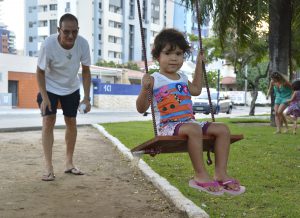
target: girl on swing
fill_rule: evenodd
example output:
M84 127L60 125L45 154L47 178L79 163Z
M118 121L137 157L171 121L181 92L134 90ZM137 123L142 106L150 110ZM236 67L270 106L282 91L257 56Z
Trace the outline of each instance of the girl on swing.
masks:
M201 51L198 55L194 78L192 82L189 81L186 75L179 71L183 64L184 58L190 54L190 47L183 34L175 29L164 29L155 37L152 53L153 59L158 61L160 68L159 72L156 72L151 75L145 74L142 80L142 87L136 102L137 111L142 114L149 108L150 104L148 100L148 89L154 94L152 98L157 124L158 135L167 136L173 135L186 136L188 137L187 145L189 154L195 174L193 179L188 182L190 186L199 190L215 195L221 195L225 192L233 195L237 195L241 194L245 191L245 187L240 185L238 181L227 174L227 165L230 147L230 132L228 127L221 123L200 122L196 121L193 114L191 96L197 96L201 93L202 87L202 65L204 58ZM205 134L216 136L215 151L215 173L212 179L204 166L203 155L203 148L202 135Z

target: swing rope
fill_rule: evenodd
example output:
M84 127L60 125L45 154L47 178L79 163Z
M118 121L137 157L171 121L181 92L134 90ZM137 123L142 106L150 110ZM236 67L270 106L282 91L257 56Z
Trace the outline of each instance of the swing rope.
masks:
M204 76L205 84L207 92L207 94L209 102L210 110L212 121L213 122L215 122L214 113L212 105L211 97L210 92L206 70L204 62L202 62L202 71ZM201 19L199 7L199 3L198 0L196 0L195 3L197 18L198 32L199 44L199 48L202 55L203 53L202 39L201 28Z
M144 73L149 73L148 70L147 58L145 42L145 38L144 31L142 23L141 9L140 5L140 1L138 0L137 1L138 12L139 20L140 30L142 45L143 58L144 60L145 70L146 72ZM152 90L148 89L148 100L150 103L152 119L153 127L154 131L154 135L156 136L158 135L157 132L156 120L154 112L154 107L152 99Z
M207 75L205 65L203 60L202 65L202 70L204 77L207 94L209 102L210 110L212 121L213 122L215 122L214 112L213 110L211 98ZM202 39L201 28L201 19L199 7L199 2L200 1L196 0L195 3L197 18L198 31L199 43L199 48L202 55L203 53ZM207 152L207 164L210 165L212 164L212 161L210 156L210 152L213 151L213 147L211 147ZM217 111L217 108L216 109Z

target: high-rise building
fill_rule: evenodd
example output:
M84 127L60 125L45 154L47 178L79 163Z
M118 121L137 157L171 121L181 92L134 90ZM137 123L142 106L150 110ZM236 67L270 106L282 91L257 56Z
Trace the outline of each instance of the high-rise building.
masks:
M15 36L14 32L9 30L6 25L3 18L3 6L4 0L0 0L0 53L5 53L16 54L15 41Z
M4 53L15 54L17 53L15 46L15 36L14 32L6 29L8 28L4 25L0 25L0 53Z
M95 0L93 1L87 0L25 0L25 54L31 56L37 56L41 44L47 36L56 32L60 17L65 13L72 13L78 18L80 27L79 34L86 38L89 42L93 64L100 60L113 61L116 63L125 63L129 61L138 61L142 60L142 52L140 30L136 0ZM174 2L166 0L162 1L158 0L140 0L140 4L142 12L142 16L145 39L147 50L147 57L150 57L151 46L156 35L159 31L165 27L173 27Z

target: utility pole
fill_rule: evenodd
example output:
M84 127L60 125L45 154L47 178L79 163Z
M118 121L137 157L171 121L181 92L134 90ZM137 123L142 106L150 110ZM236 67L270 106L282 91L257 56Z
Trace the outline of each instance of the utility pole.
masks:
M248 69L246 68L248 68L246 64L245 69L245 108L247 105L247 75L248 77L247 73L248 75L247 71Z

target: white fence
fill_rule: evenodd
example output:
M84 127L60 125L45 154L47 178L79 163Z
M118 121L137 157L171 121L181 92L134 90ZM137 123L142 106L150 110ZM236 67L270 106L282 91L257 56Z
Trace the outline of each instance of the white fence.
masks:
M234 104L239 105L244 105L246 101L246 105L250 105L252 99L250 91L249 93L248 91L246 96L246 93L243 91L228 91L227 93ZM271 104L271 102L270 97L267 101L266 96L263 92L259 91L258 94L257 101L256 99L256 104L261 105L266 105Z

